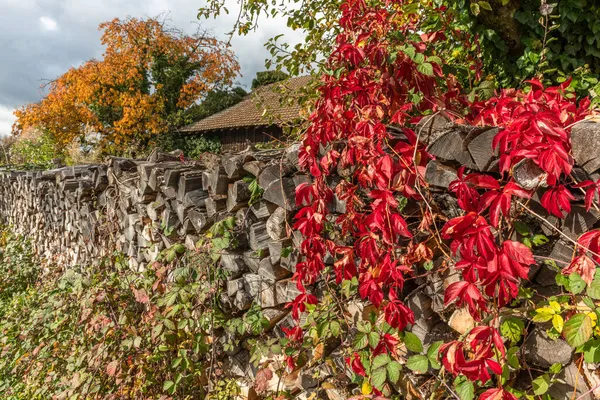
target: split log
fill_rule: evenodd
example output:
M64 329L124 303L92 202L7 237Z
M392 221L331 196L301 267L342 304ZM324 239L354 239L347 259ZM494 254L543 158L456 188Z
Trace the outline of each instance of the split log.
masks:
M177 200L182 201L187 193L193 191L198 190L202 190L202 171L189 171L184 173L180 175L179 179L177 195Z
M268 219L266 223L266 229L269 236L272 240L276 241L287 237L288 213L284 208L278 207L274 212Z
M290 276L291 274L288 270L283 268L277 263L273 264L268 256L260 261L259 265L258 274L262 277L274 281L280 280Z
M197 208L193 208L188 212L187 217L194 227L197 233L204 233L214 222L214 218L208 217L206 213L201 209Z
M247 270L247 266L244 262L242 254L235 253L230 251L224 250L221 254L221 259L220 264L223 269L228 272L229 278L234 279L240 276Z
M458 179L456 171L454 168L447 166L436 160L432 160L426 165L425 178L426 182L431 186L443 188L447 189L450 183L455 180Z
M222 167L215 168L210 174L208 181L208 190L211 196L220 195L226 195L228 189L229 179L225 173Z
M253 215L259 220L268 218L278 207L274 203L266 202L261 200L253 204L250 208Z
M221 161L224 170L229 179L235 180L244 177L244 167L243 169L245 163L252 160L254 158L249 154L239 154L237 155L226 155L222 156Z
M226 206L227 198L228 197L223 196L215 198L209 198L205 199L205 206L208 218L214 216L219 212L225 210Z
M600 167L600 123L589 121L583 121L573 126L571 130L571 135L572 153L576 164L584 169L589 174L596 172Z
M251 197L251 193L249 187L249 183L242 180L239 180L230 185L228 189L227 204L227 211L231 213L236 211L248 205L248 201L249 201Z
M258 222L250 227L249 236L249 244L251 249L255 251L262 251L268 248L268 243L272 240L269 236L264 222Z
M260 176L260 172L264 169L264 165L262 162L255 160L247 162L243 164L243 170L247 172L256 177Z
M295 194L296 187L292 179L288 178L284 178L282 179L278 179L272 182L263 193L263 199L271 202L289 211L292 211L296 209Z
M498 151L493 149L493 140L499 131L498 128L489 128L477 135L468 143L467 148L475 163L479 171L489 171L492 165L493 160L498 157Z

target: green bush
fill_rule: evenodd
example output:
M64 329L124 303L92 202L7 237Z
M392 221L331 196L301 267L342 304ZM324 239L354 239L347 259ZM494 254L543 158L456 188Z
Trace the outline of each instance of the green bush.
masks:
M30 167L49 168L52 164L53 159L63 156L62 152L57 149L56 142L50 134L46 133L40 133L30 137L18 138L10 149L10 158L11 164L26 167Z
M172 151L178 149L182 150L185 156L191 158L198 158L203 153L209 152L217 154L221 152L221 143L219 138L215 136L205 135L188 135L177 133L169 133L158 138L156 145L164 151Z

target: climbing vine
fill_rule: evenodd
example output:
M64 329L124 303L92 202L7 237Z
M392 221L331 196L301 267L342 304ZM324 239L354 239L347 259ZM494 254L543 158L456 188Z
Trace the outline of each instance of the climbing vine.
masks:
M313 292L316 282L324 281L341 285L329 295L341 292L351 299L357 297L372 305L372 321L358 324L353 343L346 345L347 363L364 395L391 395L404 367L417 373L441 368L438 378L442 382L450 375L461 398L504 399L545 394L548 387L536 379L527 391L513 388L511 383L520 369L517 344L525 330L523 319L541 322L552 320L554 338L562 334L572 347L584 346L592 336L597 307L593 301L585 298L587 313L576 313L578 297L563 296L549 299L551 306L539 308L522 286L536 262L531 248L547 242L545 235L522 228L525 215L546 221L527 206L538 188L546 212L562 219L570 212L576 190L587 188L586 202L588 210L594 203L598 182L576 182L571 173L574 163L571 154L570 129L591 112L589 99L576 100L567 81L558 87L546 87L532 79L524 90L503 90L488 100L470 102L452 76L441 74L443 61L433 54L431 43L436 41L436 32L419 32L410 20L403 19L401 0L378 3L350 0L341 5L340 32L322 78L320 96L303 141L299 163L314 179L296 188L298 211L294 228L302 232L301 257L294 276L301 294L289 306L299 325L287 331L289 369L297 368L307 346L312 348L323 340L309 330L325 326L335 335L340 330L340 313L330 313L335 299L318 300ZM427 122L440 114L453 120L500 127L492 145L499 153L498 173L468 173L463 166L449 188L455 195L463 215L449 219L441 212L424 179L425 164L432 159L422 141ZM465 307L477 325L453 341L431 344L426 352L420 340L407 329L416 322L413 310L406 304L406 285L435 267L435 273L457 271L461 277L445 287L445 306ZM600 234L596 230L585 233L575 244L574 260L557 277L573 295L594 284ZM536 187L523 187L511 176L514 166L531 161L539 171ZM333 200L345 202L345 211L337 215L330 212ZM560 369L558 365L540 379L548 384ZM513 307L524 303L529 314L518 314ZM326 321L314 321L328 312L333 317ZM336 173L343 176L342 181L329 178ZM401 347L410 354L398 354ZM308 322L300 318L307 312Z

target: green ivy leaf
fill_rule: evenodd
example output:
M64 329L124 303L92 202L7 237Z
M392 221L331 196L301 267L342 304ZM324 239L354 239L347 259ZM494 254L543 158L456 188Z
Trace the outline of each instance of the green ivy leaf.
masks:
M183 359L182 357L177 357L179 358L174 359L171 365L171 368L174 369L178 367L181 363Z
M405 332L404 335L404 342L406 346L407 349L415 353L421 353L423 350L423 345L419 337L418 337L414 334L410 332Z
M368 334L368 339L369 343L372 348L376 348L380 341L380 335L376 332L371 332L369 333Z
M576 314L569 319L564 325L563 331L566 340L573 348L578 347L586 343L592 335L592 321L588 314Z
M470 9L472 13L476 16L478 16L480 13L480 8L479 4L475 3L471 3L470 5Z
M529 227L524 223L520 221L515 221L513 224L513 226L517 232L519 234L522 236L528 236L530 232Z
M406 367L415 372L420 373L427 373L429 365L427 357L423 355L413 355L408 359L406 363Z
M523 321L517 318L513 317L509 317L504 320L500 328L502 336L508 338L514 345L521 339L522 333L524 329L524 325Z
M548 390L550 383L550 379L548 375L544 374L533 380L532 383L534 394L539 396L540 395L545 394Z
M541 234L537 234L532 237L532 243L536 246L540 246L549 242L549 240L545 235Z
M551 365L549 369L549 372L553 374L558 374L562 369L562 364L560 363L555 363Z
M548 307L542 307L535 310L535 314L532 318L533 322L541 323L545 322L550 321L555 314L555 312L552 308Z
M506 358L509 365L515 369L520 369L519 356L518 358L519 347L510 347L507 352L507 354Z

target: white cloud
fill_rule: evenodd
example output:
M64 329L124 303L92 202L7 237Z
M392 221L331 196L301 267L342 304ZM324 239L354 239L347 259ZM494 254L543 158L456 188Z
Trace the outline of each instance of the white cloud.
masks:
M13 114L13 109L0 105L0 137L9 135L11 133L12 125L16 118Z
M54 31L58 30L58 24L55 20L50 17L44 16L43 16L39 18L39 20L43 30L50 31Z

